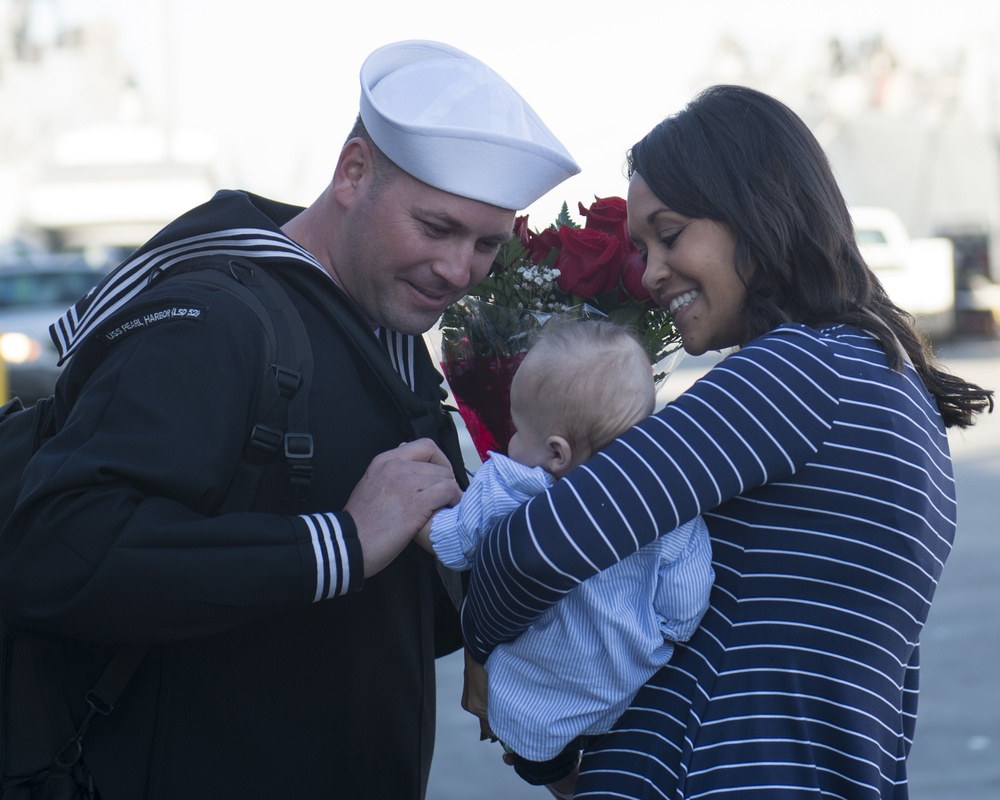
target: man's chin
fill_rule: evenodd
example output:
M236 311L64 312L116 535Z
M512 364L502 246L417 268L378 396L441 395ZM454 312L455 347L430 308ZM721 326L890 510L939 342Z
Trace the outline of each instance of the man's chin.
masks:
M436 326L443 312L439 313L429 312L413 312L406 314L395 314L392 319L386 325L396 332L409 335L420 336Z

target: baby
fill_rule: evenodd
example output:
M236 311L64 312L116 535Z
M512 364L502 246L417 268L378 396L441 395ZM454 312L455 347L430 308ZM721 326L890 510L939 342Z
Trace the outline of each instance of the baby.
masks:
M548 786L556 797L571 796L583 737L606 732L626 709L637 690L671 658L673 643L688 640L707 608L713 575L707 527L699 516L581 584L514 641L497 646L486 662L488 728L503 744L519 775L531 784ZM476 474L458 506L439 511L417 538L449 568L466 570L473 564L482 538L495 523L597 453L603 447L654 410L655 394L651 365L641 343L625 328L604 320L555 320L546 325L514 376L510 392L511 416L516 431L508 446L509 457L493 452ZM467 681L476 681L476 664L467 658Z

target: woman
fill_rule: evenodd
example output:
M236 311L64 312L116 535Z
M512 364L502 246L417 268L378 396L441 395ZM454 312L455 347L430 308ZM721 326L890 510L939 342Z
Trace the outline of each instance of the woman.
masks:
M893 305L857 251L850 216L823 151L800 118L775 99L744 87L720 86L704 91L687 108L654 128L629 153L628 228L646 260L645 284L659 303L672 309L687 353L738 347L687 392L500 524L483 545L463 615L467 644L479 660L498 642L514 637L545 609L590 576L702 512L712 535L716 580L708 613L696 634L637 695L612 732L589 743L575 797L906 798L906 762L914 730L920 633L955 531L955 493L945 428L970 426L978 413L993 406L992 393L941 370L907 315Z

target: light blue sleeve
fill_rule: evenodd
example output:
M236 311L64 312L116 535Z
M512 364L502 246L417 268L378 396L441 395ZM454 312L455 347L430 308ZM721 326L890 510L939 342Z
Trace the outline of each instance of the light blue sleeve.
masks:
M540 467L528 467L497 453L492 454L474 475L460 502L456 506L438 511L432 520L430 538L435 554L444 566L457 570L468 570L478 552L481 539L494 524L532 497L544 491L552 485L553 477Z

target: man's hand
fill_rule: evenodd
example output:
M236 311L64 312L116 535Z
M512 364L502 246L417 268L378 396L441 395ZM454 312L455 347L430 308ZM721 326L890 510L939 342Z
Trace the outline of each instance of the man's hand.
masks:
M387 566L428 521L436 510L457 502L462 493L455 479L452 466L437 446L429 438L403 444L374 458L364 476L355 488L344 508L354 520L364 556L364 577L368 578Z

